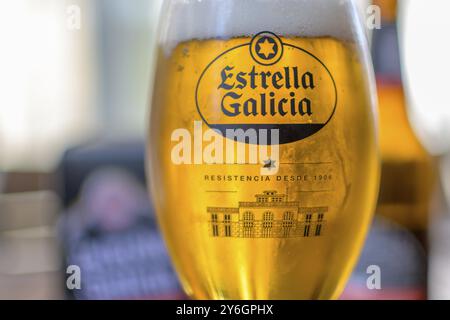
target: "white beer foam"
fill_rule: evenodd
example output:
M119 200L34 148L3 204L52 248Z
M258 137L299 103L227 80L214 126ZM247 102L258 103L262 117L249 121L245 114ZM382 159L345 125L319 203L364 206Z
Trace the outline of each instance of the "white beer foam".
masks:
M170 16L163 17L167 21L163 24L162 37L165 41L164 45L167 50L171 51L178 43L195 39L229 38L239 36L251 36L263 31L270 31L280 35L289 36L300 36L309 37L328 36L344 40L351 40L355 38L355 28L351 27L356 24L354 19L359 18L350 0L174 0L169 8Z

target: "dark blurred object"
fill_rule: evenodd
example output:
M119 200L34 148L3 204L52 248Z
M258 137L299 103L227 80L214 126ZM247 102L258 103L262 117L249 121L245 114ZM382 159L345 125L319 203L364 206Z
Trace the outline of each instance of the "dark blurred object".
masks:
M145 172L144 165L145 153L144 144L140 142L118 142L116 143L100 143L78 147L68 150L64 155L59 169L61 180L61 197L64 207L67 207L76 200L83 182L91 173L100 168L111 166L117 166L126 170L145 185Z
M64 193L62 197L67 208L61 222L61 229L67 266L75 265L81 268L81 290L68 290L68 295L77 299L172 299L184 297L173 271L162 240L158 232L152 208L144 186L145 179L144 170L144 145L140 143L119 143L75 148L66 152L60 169Z
M380 217L375 219L370 232L358 264L341 298L345 300L422 300L426 298L427 268L427 262L425 250L415 237L407 230ZM370 288L367 284L373 274L373 266L379 268L381 288Z

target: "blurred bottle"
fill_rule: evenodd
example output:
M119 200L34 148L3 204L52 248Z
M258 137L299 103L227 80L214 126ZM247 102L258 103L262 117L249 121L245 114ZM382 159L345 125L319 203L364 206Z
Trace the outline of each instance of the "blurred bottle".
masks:
M428 225L428 218L433 182L433 159L421 144L414 132L408 119L406 102L401 75L401 66L397 26L397 0L375 0L374 4L380 6L382 14L382 28L373 32L373 58L377 81L379 104L380 126L380 139L382 159L382 174L379 200L377 213L399 223L413 232L423 241Z
M402 76L397 24L397 0L374 0L373 4L381 7L382 19L382 28L373 30L372 52L377 82L379 105L382 170L380 193L376 217L359 262L341 299L356 299L419 300L427 298L427 266L428 262L426 237L428 228L428 221L433 193L434 170L432 157L421 144L413 129L409 120ZM367 282L374 266L381 270L381 286L376 290L368 287Z

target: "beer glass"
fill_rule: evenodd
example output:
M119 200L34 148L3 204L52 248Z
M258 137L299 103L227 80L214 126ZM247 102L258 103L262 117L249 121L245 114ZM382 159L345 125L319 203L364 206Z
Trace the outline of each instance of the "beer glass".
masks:
M161 229L183 287L188 295L196 299L336 299L343 289L361 250L373 213L379 185L379 172L373 72L369 63L367 43L353 2L336 0L169 0L164 3L160 26L157 64L152 95L147 160L148 177Z

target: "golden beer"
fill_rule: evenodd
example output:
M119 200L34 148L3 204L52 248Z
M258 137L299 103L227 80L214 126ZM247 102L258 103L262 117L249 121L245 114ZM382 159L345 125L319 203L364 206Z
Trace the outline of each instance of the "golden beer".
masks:
M247 52L252 49L252 36L237 36L226 39L194 39L180 42L170 49L160 48L152 104L148 154L149 158L149 177L161 228L184 289L191 297L199 299L321 299L338 298L357 259L370 224L378 190L379 168L371 75L358 43L328 36L320 37L280 36L277 44L266 39L257 46L263 58L273 56L276 45L284 47L283 57L273 65L261 65ZM187 150L191 163L173 163L173 150L183 139L173 140L173 133L184 127L195 140L195 121L202 121L201 134L212 127L218 129L233 125L261 128L269 124L286 124L290 129L280 131L279 160L261 159L262 163L202 163L193 153L201 133ZM241 147L251 149L251 143L231 141L233 151ZM277 167L274 174L261 174L261 167ZM203 143L203 150L212 143L212 139ZM304 137L303 130L314 130ZM320 122L321 130L312 125ZM235 153L232 160L239 162Z

